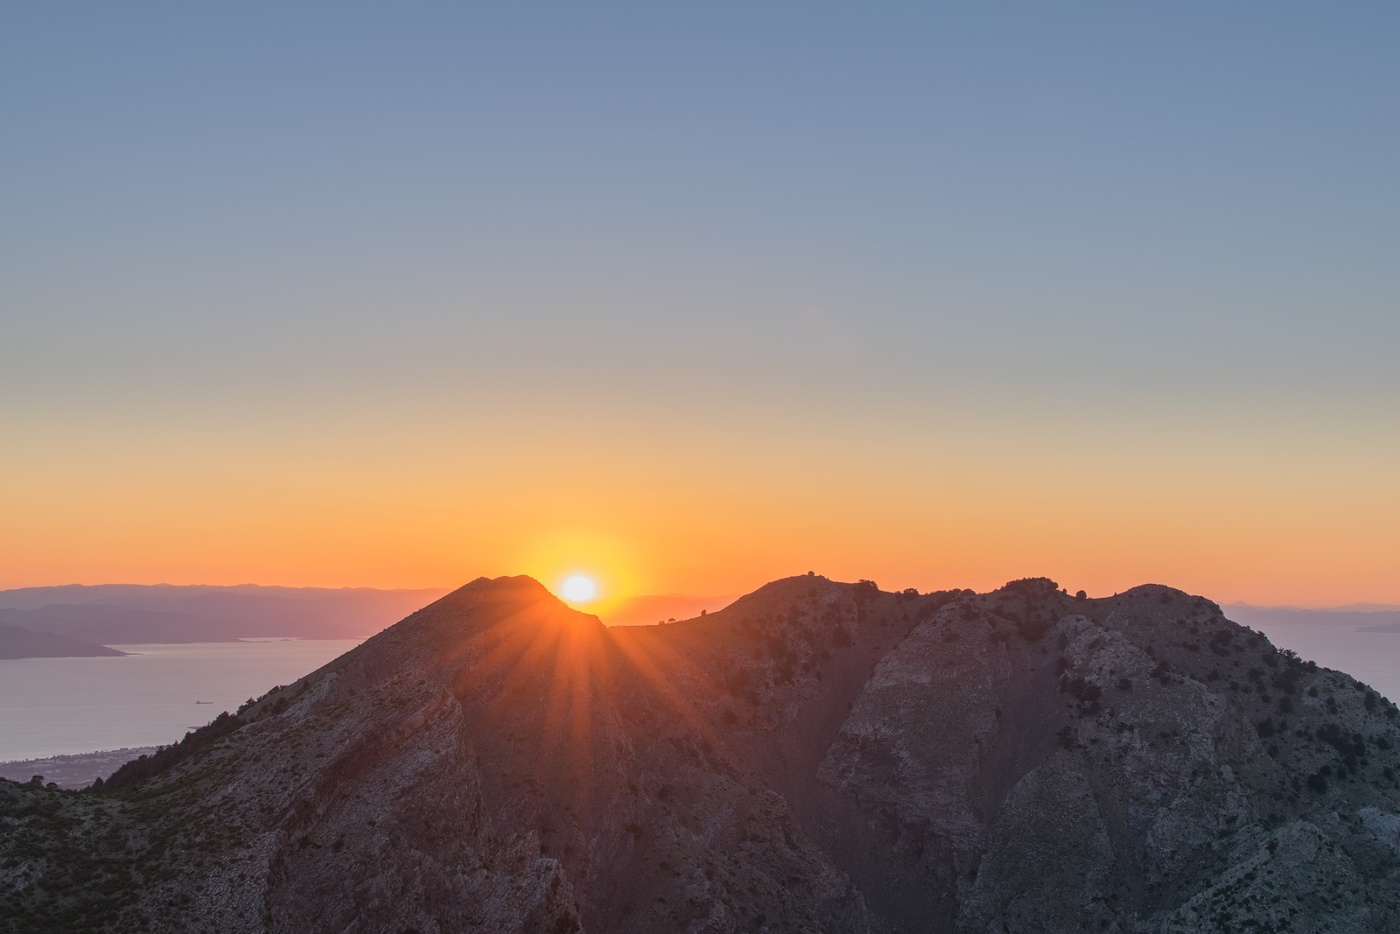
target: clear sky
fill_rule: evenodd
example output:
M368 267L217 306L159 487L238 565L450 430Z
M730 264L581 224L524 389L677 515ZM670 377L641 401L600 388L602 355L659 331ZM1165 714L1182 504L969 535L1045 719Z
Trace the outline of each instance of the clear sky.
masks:
M1396 4L1046 4L295 4L10 4L0 26L0 586L113 581L448 587L482 574L593 572L610 592L734 593L806 569L893 587L989 586L1041 573L1095 594L1157 580L1230 602L1400 602L1400 12Z

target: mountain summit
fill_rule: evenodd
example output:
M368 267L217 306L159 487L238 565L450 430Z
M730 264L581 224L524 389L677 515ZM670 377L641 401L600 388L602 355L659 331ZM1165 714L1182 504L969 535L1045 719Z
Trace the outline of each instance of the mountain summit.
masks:
M1152 584L1103 600L1068 595L1048 579L1017 580L994 592L891 593L811 575L777 581L712 614L672 625L607 629L525 577L474 580L293 684L277 689L81 794L0 782L0 930L654 932L658 931L999 932L1400 931L1400 716L1394 704L1344 674L1318 668L1225 618L1211 601Z

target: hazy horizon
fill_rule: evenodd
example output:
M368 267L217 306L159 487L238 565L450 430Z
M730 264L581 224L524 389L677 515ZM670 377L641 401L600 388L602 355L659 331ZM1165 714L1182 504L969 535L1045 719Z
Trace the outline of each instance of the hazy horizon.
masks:
M0 608L5 608L4 595L17 591L75 588L95 589L128 587L237 589L246 588L266 590L315 591L351 591L448 593L477 579L469 578L450 586L394 587L347 586L337 587L291 584L264 584L248 581L232 584L216 584L205 582L178 584L162 581L147 583L127 581L106 581L95 583L72 582L0 588ZM1201 594L1227 610L1232 607L1281 611L1296 610L1300 612L1330 611L1355 614L1400 612L1400 604L1356 602L1309 605L1284 603L1273 604L1221 600L1209 594ZM664 601L710 603L735 600L742 593L702 594L701 593L634 593L619 600L627 605L645 601ZM747 592L781 577L774 577L753 583ZM1168 581L1153 580L1138 582L1174 586ZM588 611L589 602L572 603L577 608ZM1087 593L1091 597L1105 597L1112 593ZM1078 589L1064 585L1070 592ZM540 581L549 587L550 581Z

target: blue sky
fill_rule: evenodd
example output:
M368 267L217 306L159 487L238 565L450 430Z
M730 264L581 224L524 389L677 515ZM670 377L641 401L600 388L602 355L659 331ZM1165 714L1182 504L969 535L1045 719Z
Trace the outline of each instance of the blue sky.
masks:
M578 347L625 365L636 345L721 358L735 336L774 351L807 319L826 320L859 355L900 357L910 346L965 341L979 364L1036 370L1043 349L1122 353L1144 345L1243 370L1273 391L1396 388L1378 373L1395 330L1400 124L1395 9L1365 7L1072 4L941 11L919 8L575 9L523 6L486 14L448 6L330 8L42 7L10 12L4 51L5 273L24 337L88 363L79 331L90 330L98 358L117 346L156 365L207 338L229 345L215 368L268 359L267 340L311 351L332 323L340 332L326 357L358 359L355 345L473 334L507 345L525 335L568 357ZM1156 381L1167 362L1147 353L1132 368ZM55 360L23 354L50 373Z

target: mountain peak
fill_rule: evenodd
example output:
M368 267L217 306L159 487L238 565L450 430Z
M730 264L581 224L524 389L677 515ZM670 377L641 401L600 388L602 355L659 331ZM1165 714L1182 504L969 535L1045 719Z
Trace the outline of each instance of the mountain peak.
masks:
M447 594L384 632L388 634L402 627L417 630L435 625L459 629L463 625L478 629L509 621L541 625L546 623L602 626L601 622L595 617L572 608L532 577L519 575L493 578L480 577Z
M527 575L493 577L479 577L451 592L442 598L463 606L502 602L530 602L549 599L558 601L557 597L538 581Z

